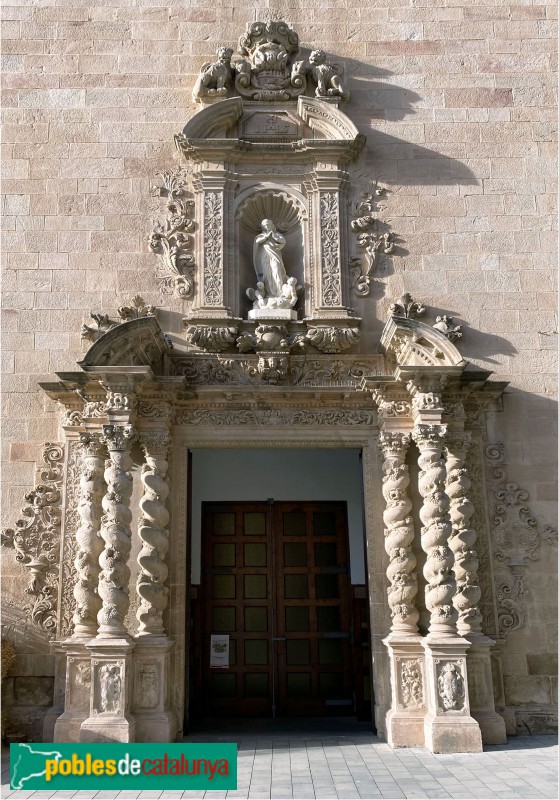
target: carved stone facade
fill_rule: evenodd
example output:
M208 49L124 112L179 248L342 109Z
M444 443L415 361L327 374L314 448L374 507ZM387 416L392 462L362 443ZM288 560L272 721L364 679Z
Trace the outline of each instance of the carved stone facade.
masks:
M125 257L113 243L116 218L110 220L111 252L101 263L108 286L88 280L101 296L81 334L84 351L74 367L63 360L67 347L37 372L59 369L52 381L41 383L43 411L60 424L62 444L46 445L36 483L15 526L4 531L3 543L29 582L20 612L28 616L27 629L51 644L54 661L53 703L44 719L44 737L58 741L174 741L188 716L192 631L189 522L190 518L188 450L211 448L348 448L362 452L364 530L373 673L373 712L377 729L392 747L426 746L435 752L478 752L483 744L503 743L519 721L551 718L551 675L547 698L524 712L515 676L520 655L533 696L540 698L539 640L532 661L527 647L536 619L537 574L553 557L557 531L541 521L541 497L529 495L507 462L506 382L461 355L456 345L478 346L433 275L438 258L452 261L449 280L471 285L462 242L485 237L473 192L445 241L416 268L435 227L425 211L439 201L442 213L463 203L463 194L423 195L409 208L391 184L405 182L405 166L383 169L391 148L403 146L371 136L376 173L366 150L359 85L350 99L350 77L359 73L359 62L342 64L309 42L301 53L299 37L289 23L268 16L248 24L235 52L227 30L211 62L196 61L192 108L175 127L176 165L165 142L156 142L157 170L126 150L120 175L102 178L116 192L138 171L148 174L157 203L151 233L142 228L143 255L126 260L129 299L110 311L112 260ZM474 302L466 322L489 336ZM415 250L405 239L424 236ZM498 274L491 259L485 273Z

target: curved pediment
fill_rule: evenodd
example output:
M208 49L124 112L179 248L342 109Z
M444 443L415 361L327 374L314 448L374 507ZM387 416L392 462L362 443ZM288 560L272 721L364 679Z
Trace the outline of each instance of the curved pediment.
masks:
M237 123L243 113L243 103L241 97L233 97L228 99L224 99L203 108L190 119L179 136L185 139L217 139L226 138L226 132Z
M394 355L400 367L417 367L434 366L451 367L462 366L466 363L453 343L448 340L442 333L431 326L411 318L391 316L385 325L381 338L381 352L390 353Z
M170 354L170 348L155 317L151 316L125 322L112 328L98 339L89 349L79 364L82 368L97 366L150 366L156 375L161 372L164 355Z
M332 141L346 141L354 143L361 149L365 143L366 137L360 133L352 121L339 109L335 103L330 103L318 98L300 97L298 101L298 114L310 128L320 134L322 138Z

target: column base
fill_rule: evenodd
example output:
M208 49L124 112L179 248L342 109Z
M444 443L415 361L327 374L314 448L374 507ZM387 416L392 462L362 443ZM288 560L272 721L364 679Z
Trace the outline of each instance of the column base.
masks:
M117 742L126 743L136 741L135 736L135 720L129 716L103 714L96 717L90 717L83 722L80 729L79 741L88 743L107 742Z
M422 638L419 634L405 635L392 632L383 642L387 648L390 660L391 692L391 707L386 716L386 740L390 747L395 748L423 746L425 742L424 721L427 709L426 702L425 657L421 642Z
M65 703L63 711L55 721L52 742L80 742L80 726L89 717L91 685L91 655L84 641L70 639L64 642L63 646L66 651Z
M425 747L434 753L448 754L453 753L475 753L483 751L480 728L476 720L471 717L459 717L449 718L430 715L424 720L425 742Z
M425 747L435 753L483 752L480 724L470 715L466 653L471 645L467 640L457 635L438 638L431 634L421 642L425 652L425 662L427 678L429 711L425 719Z
M134 642L128 638L107 639L98 637L86 643L87 650L91 653L91 678L89 715L80 726L79 742L135 742L135 722L130 710L131 685L133 679L131 654L134 649Z
M175 716L171 711L156 713L135 713L136 741L145 743L152 742L156 742L165 743L174 742L176 738L176 729Z
M424 712L416 715L391 709L386 716L386 741L391 748L399 748L425 746L425 738L424 725L425 719Z
M146 636L137 636L133 658L134 666L134 692L132 702L132 707L136 724L136 742L173 742L176 737L176 722L174 713L169 709L170 687L170 651L173 643L165 636Z
M466 657L468 676L468 685L471 715L479 723L483 744L507 744L505 721L496 711L495 706L493 688L493 681L490 652L495 641L480 632L462 635L470 644Z
M505 720L497 711L472 711L472 716L478 723L480 728L483 744L487 745L506 744L507 740Z

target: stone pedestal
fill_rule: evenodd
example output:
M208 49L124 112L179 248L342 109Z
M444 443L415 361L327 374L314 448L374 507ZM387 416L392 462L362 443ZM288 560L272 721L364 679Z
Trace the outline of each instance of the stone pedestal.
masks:
M383 642L388 650L390 661L390 671L392 695L392 705L386 716L386 740L391 747L408 747L423 746L425 742L424 724L426 712L426 703L425 658L419 635L405 637L392 633Z
M91 655L84 642L69 640L63 644L66 661L65 700L64 711L55 722L53 742L76 742L80 740L80 730L82 725L89 716L90 712L91 678Z
M43 721L43 729L42 742L51 742L55 741L54 736L56 721L65 710L66 672L66 651L63 644L58 641L51 644L55 661L55 671L54 686L53 705L47 712Z
M433 753L482 752L482 740L479 724L470 714L467 678L466 653L469 643L460 637L452 637L437 639L428 637L421 642L425 652L425 660L428 702L428 712L425 718L425 746Z
M271 322L284 321L291 321L297 319L297 312L290 308L272 308L267 307L259 309L260 308L248 310L248 320L256 320L260 322L273 321Z
M154 638L148 636L137 639L134 654L134 691L132 707L135 721L136 739L142 742L174 742L177 729L175 715L170 709L170 651L173 644L165 637Z
M505 721L501 715L496 713L492 687L492 676L490 650L495 641L482 634L472 634L464 637L471 643L467 655L468 687L469 693L471 714L477 721L480 727L482 738L484 744L505 744L507 740Z
M131 712L131 701L132 663L131 654L135 644L127 638L106 640L97 638L87 643L86 647L91 654L91 674L90 715L81 725L79 742L132 742L136 740L135 722Z

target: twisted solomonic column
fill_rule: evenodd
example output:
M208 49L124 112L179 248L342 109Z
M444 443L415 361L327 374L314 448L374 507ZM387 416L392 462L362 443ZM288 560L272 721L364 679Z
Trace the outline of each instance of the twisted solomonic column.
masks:
M77 511L82 522L76 532L77 552L74 563L77 574L77 580L73 592L76 603L74 617L74 639L89 639L97 635L97 616L102 604L98 592L99 572L99 557L103 549L103 543L99 535L102 511L101 503L104 489L103 474L106 449L100 439L100 435L87 431L80 435L82 462L80 478L80 493Z
M107 484L107 491L101 502L105 513L102 519L100 534L105 544L99 560L102 571L99 577L99 594L102 600L102 607L98 614L99 630L98 638L123 638L127 636L124 620L129 607L129 592L128 588L130 573L127 563L131 548L131 520L130 499L132 492L132 477L130 470L133 464L129 451L136 435L133 426L129 424L119 425L112 424L103 426L103 439L109 451L109 458L106 463L104 476Z
M419 615L415 605L415 599L417 592L416 559L411 549L414 536L413 519L410 515L412 504L407 492L410 480L407 466L405 462L406 454L411 438L410 433L394 432L380 432L379 445L384 458L383 467L383 494L386 504L383 516L385 527L385 549L391 559L386 573L390 583L388 590L388 600L392 617L392 631L406 635L414 635L418 633L417 623Z
M448 544L452 531L452 526L449 516L449 500L445 491L446 469L442 456L442 450L447 426L438 424L428 425L419 424L415 427L412 434L420 452L418 461L420 469L418 485L423 501L420 516L423 525L421 533L421 545L427 556L423 572L427 582L426 593L426 605L431 615L429 634L437 636L456 636L456 621L458 615L453 605L456 583L453 573L454 555Z
M446 489L450 503L450 514L453 530L449 542L455 561L454 567L457 589L454 599L454 604L458 612L458 620L457 627L460 634L481 633L482 615L478 605L481 595L481 591L478 581L478 573L479 561L474 547L477 537L477 531L468 525L475 509L468 496L471 486L471 481L464 465L470 441L469 433L462 433L447 438L445 445L447 460L447 470Z
M141 477L144 491L140 501L141 517L139 521L139 535L142 547L137 559L140 569L137 581L137 591L141 601L136 615L139 622L138 636L156 635L161 636L165 634L162 615L167 603L168 589L165 584L168 573L165 558L168 548L168 532L166 528L169 518L166 502L169 491L166 475L168 466L167 458L170 436L166 430L141 433L140 441L145 453L146 461L142 468Z

